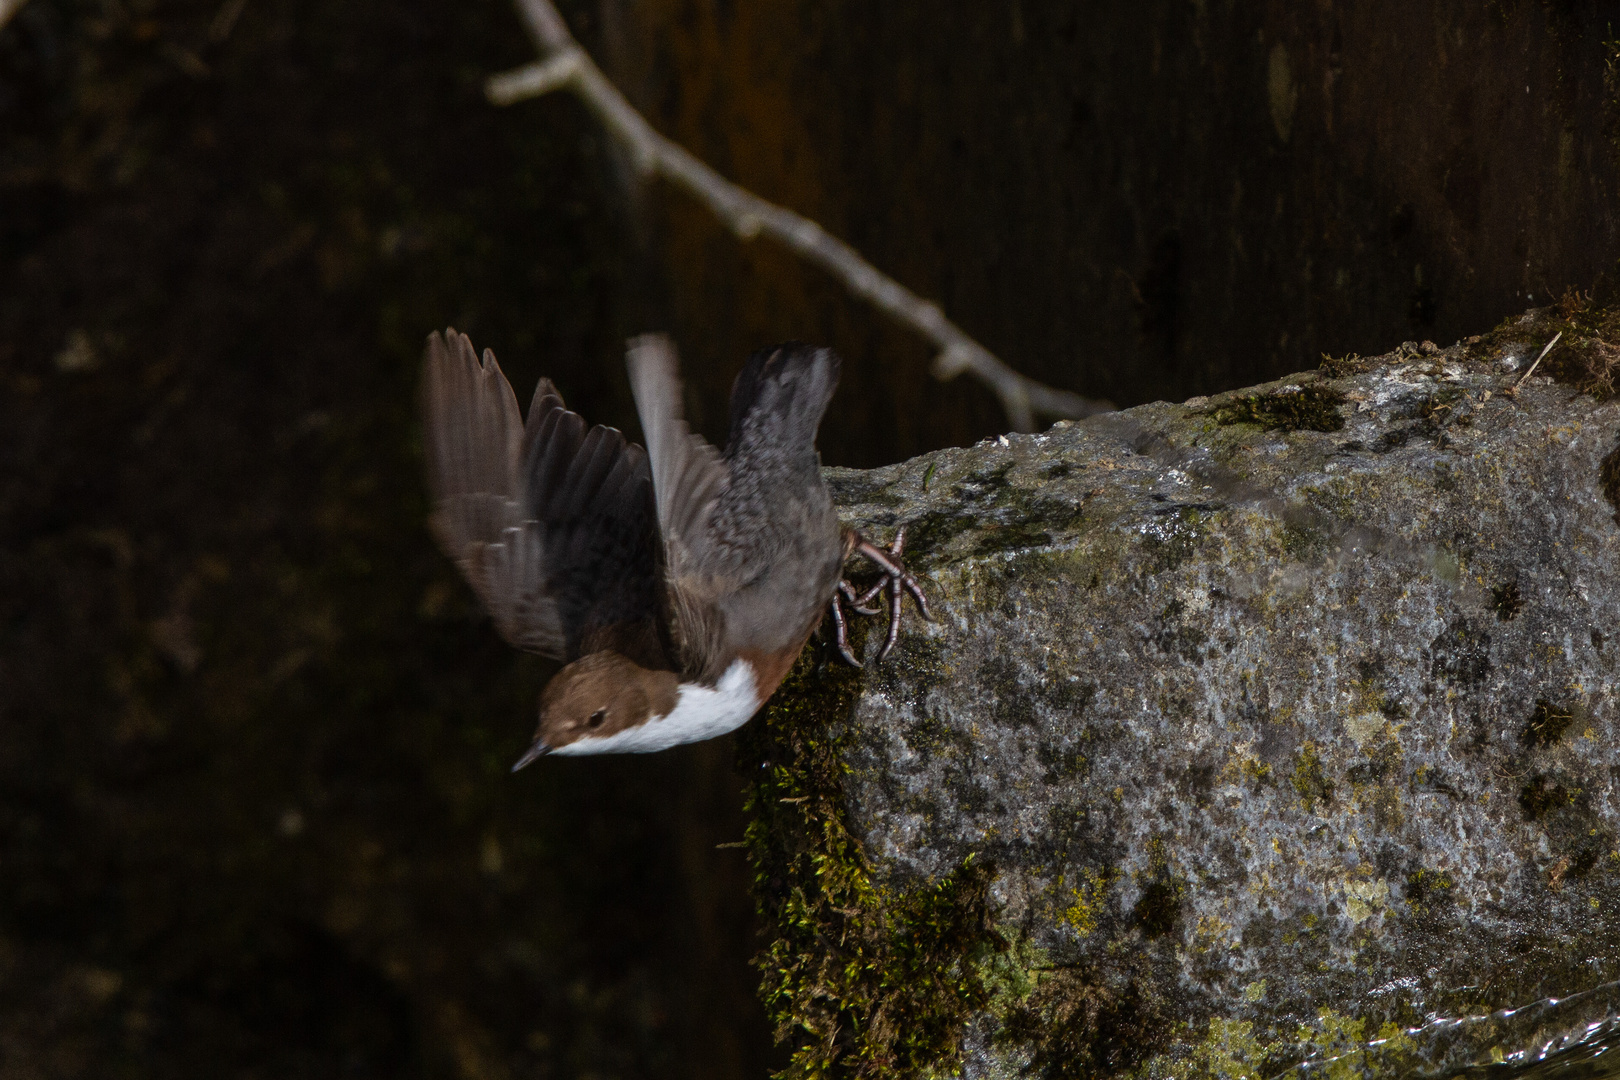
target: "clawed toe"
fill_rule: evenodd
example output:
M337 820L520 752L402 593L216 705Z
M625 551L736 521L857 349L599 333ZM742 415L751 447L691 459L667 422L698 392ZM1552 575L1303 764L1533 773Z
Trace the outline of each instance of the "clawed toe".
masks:
M881 609L868 606L883 589L885 582L881 581L866 592L857 596L854 586L848 580L840 580L838 588L838 592L849 604L852 611L865 616L873 616L881 614Z
M847 598L853 596L853 589L844 581L840 581L838 591L830 601L830 609L834 622L836 647L842 659L848 664L857 668L863 666L849 648L847 623L842 608L841 597Z
M889 654L897 642L902 618L902 599L905 594L911 595L925 621L934 620L917 579L905 569L901 557L904 549L905 529L902 525L888 549L877 547L858 533L854 535L853 553L858 553L877 566L883 576L880 581L861 594L846 580L841 580L831 603L838 649L841 657L852 666L863 666L848 647L846 618L842 609L844 602L856 613L869 616L882 615L882 608L871 606L884 591L888 594L888 626L886 638L877 658L880 662Z

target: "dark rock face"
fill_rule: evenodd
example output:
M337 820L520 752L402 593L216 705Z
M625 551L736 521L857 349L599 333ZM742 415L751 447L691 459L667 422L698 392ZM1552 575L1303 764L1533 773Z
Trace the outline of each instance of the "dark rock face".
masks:
M966 1076L1137 1070L1147 1075L1218 1075L1331 1058L1369 1070L1487 1062L1582 1036L1620 1003L1599 986L1620 977L1620 706L1614 689L1620 645L1620 532L1602 475L1620 437L1620 409L1537 375L1505 394L1553 331L1535 315L1473 346L1405 348L1337 379L1318 371L1210 400L1151 405L1030 436L1011 436L870 473L832 473L850 519L880 536L904 523L940 621L911 623L898 659L872 669L823 721L844 769L841 812L877 895L903 899L988 867L988 919L1000 940L963 958L958 1033ZM795 767L778 736L763 745L761 792Z

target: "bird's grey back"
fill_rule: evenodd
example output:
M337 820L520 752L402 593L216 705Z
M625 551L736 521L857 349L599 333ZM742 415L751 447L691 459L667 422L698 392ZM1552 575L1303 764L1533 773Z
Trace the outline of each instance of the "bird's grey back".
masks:
M663 545L671 628L684 673L711 683L741 650L778 653L798 647L836 588L842 553L838 524L827 488L821 478L815 436L838 380L839 360L830 350L791 345L759 351L748 361L733 387L731 435L724 456L691 430L683 418L675 349L666 337L647 335L631 340L626 363L647 443Z
M730 433L724 455L730 477L711 518L711 546L702 556L710 570L731 580L733 587L720 603L726 617L726 637L734 642L769 643L767 647L784 648L803 632L805 620L814 620L836 586L842 554L838 524L830 494L822 478L815 437L838 382L841 361L832 350L790 343L755 352L737 377L732 392Z

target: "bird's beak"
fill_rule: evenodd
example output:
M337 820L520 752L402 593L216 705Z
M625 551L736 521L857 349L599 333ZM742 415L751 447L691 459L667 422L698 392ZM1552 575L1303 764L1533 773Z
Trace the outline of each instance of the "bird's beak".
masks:
M514 774L535 760L552 752L552 747L537 739L520 759L514 765L511 770Z

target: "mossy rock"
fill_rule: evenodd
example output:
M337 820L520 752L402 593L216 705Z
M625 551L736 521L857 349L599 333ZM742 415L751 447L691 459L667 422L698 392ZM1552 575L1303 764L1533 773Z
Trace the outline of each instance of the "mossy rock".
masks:
M849 520L881 540L905 523L938 621L908 621L895 657L876 663L877 634L858 639L869 666L850 672L814 647L742 744L755 820L749 835L769 944L761 956L768 1005L793 1053L789 1076L1166 1077L1401 1074L1522 1060L1577 1043L1620 1012L1620 822L1615 678L1620 651L1620 526L1605 492L1620 437L1620 407L1596 387L1521 375L1568 314L1548 308L1465 347L1407 347L1334 378L1316 372L1208 401L1148 406L863 473L828 471Z

